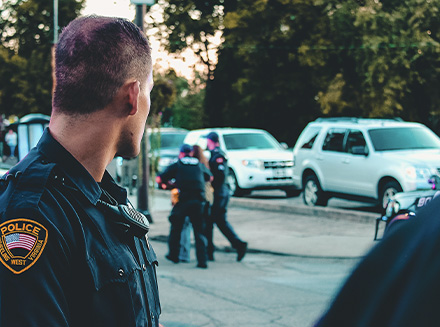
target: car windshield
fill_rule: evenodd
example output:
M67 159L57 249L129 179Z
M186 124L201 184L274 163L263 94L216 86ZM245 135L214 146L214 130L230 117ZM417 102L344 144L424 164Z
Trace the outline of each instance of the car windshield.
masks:
M280 149L281 147L277 141L270 136L266 134L262 133L238 133L236 134L224 134L223 137L226 149L229 150L237 150L260 149Z
M179 148L182 144L185 138L186 134L187 133L153 133L150 137L150 139L151 143L157 145L159 142L159 136L160 138L160 147L158 147L162 149L171 148Z
M417 127L400 127L398 128L393 128L373 129L369 131L370 138L376 151L404 150L417 149L440 149L440 138L427 128Z

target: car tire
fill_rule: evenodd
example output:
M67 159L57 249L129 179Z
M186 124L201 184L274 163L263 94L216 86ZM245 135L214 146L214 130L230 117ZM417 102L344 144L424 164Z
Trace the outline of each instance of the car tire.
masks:
M396 181L389 181L384 184L385 185L381 188L379 200L378 206L379 205L381 209L384 209L392 196L399 192L402 192L402 188L398 182Z
M319 182L317 177L314 175L308 175L305 180L303 194L303 201L306 205L311 206L326 206L328 202L328 197L322 189Z
M236 176L233 170L231 169L229 169L228 180L228 182L230 190L230 195L233 196L239 197L243 196L248 195L251 193L251 190L248 190L240 188L238 184Z

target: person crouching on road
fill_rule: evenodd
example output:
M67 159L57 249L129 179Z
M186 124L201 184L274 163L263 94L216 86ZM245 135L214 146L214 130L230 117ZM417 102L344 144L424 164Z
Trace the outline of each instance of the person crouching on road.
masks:
M208 259L213 262L214 258L214 251L215 247L213 243L213 225L216 224L219 229L228 240L233 248L237 250L237 261L241 261L245 255L247 250L247 243L241 240L237 235L232 227L227 220L226 213L230 195L229 185L227 183L228 170L229 170L226 157L224 153L220 148L219 137L216 132L210 132L207 136L207 146L211 153L209 164L213 177L212 185L214 189L214 198L210 216L207 223L206 234L208 242Z
M157 176L156 181L159 185L168 183L173 178L175 181L174 185L179 189L179 200L174 206L169 217L169 220L171 224L168 242L169 248L169 252L166 256L167 259L175 263L179 263L180 242L182 229L185 221L185 217L189 217L193 228L196 248L197 267L202 268L207 268L207 257L206 246L207 242L204 233L205 224L203 212L205 204L205 182L210 180L212 176L211 172L196 158L191 157L193 149L189 144L183 144L180 149L179 160L168 167L162 173Z

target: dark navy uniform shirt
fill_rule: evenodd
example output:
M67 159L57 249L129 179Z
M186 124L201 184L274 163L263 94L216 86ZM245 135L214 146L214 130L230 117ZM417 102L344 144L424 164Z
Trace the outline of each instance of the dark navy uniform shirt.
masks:
M176 179L176 187L179 188L180 192L179 198L184 200L186 199L205 200L205 182L210 181L211 173L206 166L199 162L198 158L190 157L183 157L166 168L159 176L164 184L172 179Z
M1 327L52 326L106 326L158 326L160 308L156 275L157 258L147 239L134 237L117 215L108 212L97 204L99 199L127 203L127 192L116 184L107 172L99 185L81 164L52 137L47 129L36 147L20 162L3 177L0 183L0 323Z
M214 192L221 192L226 185L226 181L228 174L228 165L225 153L218 147L212 150L209 162L210 169L214 177L212 183L213 189L214 187Z

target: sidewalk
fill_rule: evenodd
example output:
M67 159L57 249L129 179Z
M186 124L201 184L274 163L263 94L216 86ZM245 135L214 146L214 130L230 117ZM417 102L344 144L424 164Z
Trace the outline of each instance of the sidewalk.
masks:
M238 235L248 243L249 252L259 252L295 256L335 258L360 258L378 242L373 241L376 214L351 210L328 208L313 208L304 206L272 203L268 200L232 197L228 209L228 219ZM169 191L155 190L149 196L149 208L153 221L150 227L149 237L154 242L166 242L169 231L168 216L171 208ZM219 251L233 251L229 243L219 231L214 229L214 242ZM137 203L137 196L129 196L135 207Z

